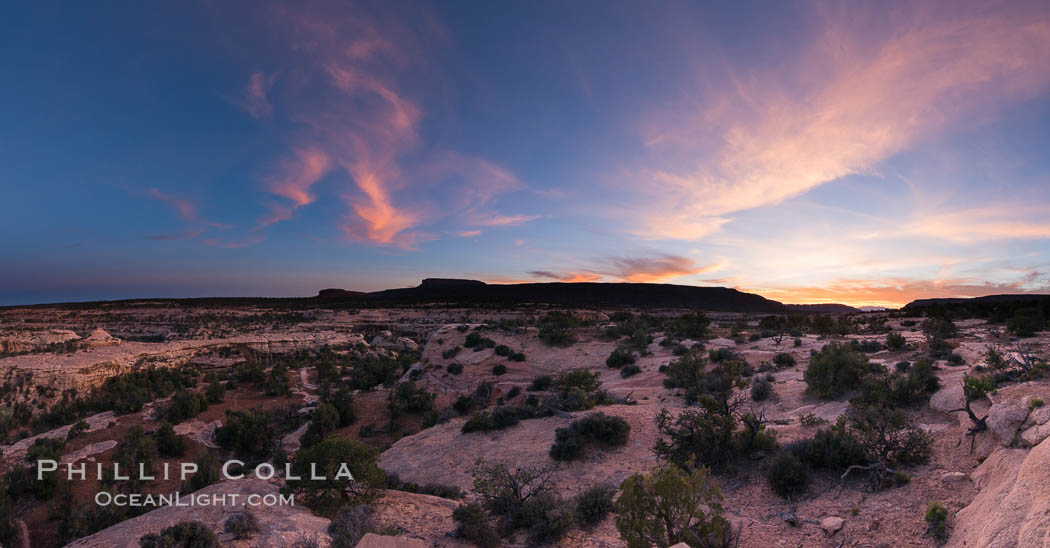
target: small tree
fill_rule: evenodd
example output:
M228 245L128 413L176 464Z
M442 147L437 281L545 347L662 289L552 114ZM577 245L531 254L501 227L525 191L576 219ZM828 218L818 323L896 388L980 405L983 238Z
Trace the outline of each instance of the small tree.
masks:
M636 474L626 479L621 485L622 494L617 502L616 526L628 548L667 547L683 541L691 547L729 546L734 538L730 524L722 515L722 493L710 480L707 469L702 467L688 473L675 466L666 466L645 474Z
M995 390L995 384L993 380L987 377L973 377L966 375L963 380L963 389L965 401L964 407L948 411L950 413L965 411L973 424L968 430L968 434L971 438L971 444L970 453L972 454L975 445L976 435L988 429L987 420L987 415L983 417L978 417L972 408L972 402L984 397Z
M853 351L850 345L833 342L824 347L821 351L812 353L809 365L804 373L804 379L807 385L807 389L823 399L829 399L837 396L846 390L852 389L858 386L863 375L870 370L868 359L864 354Z
M880 488L887 484L888 475L897 473L891 466L904 465L925 462L929 456L930 436L920 429L910 424L905 415L899 411L876 406L860 405L852 408L839 420L844 421L845 429L854 437L870 464L849 466L841 476L842 481L854 470L869 470L872 474L875 487Z
M385 475L377 464L379 453L377 449L354 440L337 436L332 436L317 444L302 450L296 455L291 474L302 479L287 479L288 490L302 494L307 501L323 511L332 509L346 502L368 502L374 499L385 483ZM323 479L311 479L313 470ZM346 475L347 470L353 478Z

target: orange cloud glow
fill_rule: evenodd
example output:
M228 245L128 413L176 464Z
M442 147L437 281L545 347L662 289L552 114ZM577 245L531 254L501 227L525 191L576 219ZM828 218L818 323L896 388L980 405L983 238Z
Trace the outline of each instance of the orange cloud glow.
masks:
M878 279L852 279L834 281L819 287L781 287L741 289L758 293L768 298L787 303L808 304L833 302L857 306L871 305L898 308L916 299L931 298L970 297L1007 293L1050 293L1050 286L1039 289L1029 289L1023 281L1007 283L982 283L964 279L944 280Z
M549 271L535 270L528 273L538 278L547 278L567 283L593 282L602 279L602 275L591 272L577 272L557 273Z

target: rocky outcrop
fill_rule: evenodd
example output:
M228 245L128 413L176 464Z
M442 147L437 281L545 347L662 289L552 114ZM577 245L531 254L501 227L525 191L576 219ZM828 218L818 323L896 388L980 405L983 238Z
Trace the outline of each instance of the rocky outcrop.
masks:
M306 537L315 540L323 547L332 541L327 532L329 520L312 514L304 506L274 505L245 506L228 503L224 505L192 506L165 506L73 542L67 546L77 548L111 548L118 547L137 548L141 537L149 533L158 533L165 528L177 523L187 521L199 521L216 532L221 542L228 543L232 540L232 535L224 532L224 523L231 515L244 512L247 508L254 515L260 530L253 534L249 544L254 547L286 548ZM193 494L198 497L225 496L227 501L232 500L230 495L237 495L239 501L246 501L249 495L277 495L279 491L277 486L261 480L247 478L239 480L230 480L211 485Z
M1000 448L979 466L973 476L981 490L971 504L958 512L956 526L947 546L953 547L971 547L978 546L987 548L1030 547L1050 547L1050 493L1050 440L1045 440L1029 452L1019 449Z
M101 328L97 328L87 337L83 341L88 347L96 347L118 345L122 343L121 339L114 337Z
M20 440L10 445L0 447L0 457L3 461L14 462L25 457L29 447L38 439L66 439L73 425L68 425ZM87 433L107 428L110 422L114 420L115 415L111 410L103 413L93 415L84 419L88 426Z
M424 541L407 537L379 535L372 533L367 533L362 538L355 548L427 548L429 545Z

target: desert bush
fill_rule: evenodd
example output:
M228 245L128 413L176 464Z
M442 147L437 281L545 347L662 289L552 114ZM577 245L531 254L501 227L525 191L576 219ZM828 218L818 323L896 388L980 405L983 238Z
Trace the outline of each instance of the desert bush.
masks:
M456 357L463 348L459 346L455 346L446 350L442 354L442 358L447 360Z
M518 396L521 392L521 388L518 386L514 386L508 391L507 396L508 399L512 399Z
M558 311L552 311L540 318L537 323L539 339L550 346L563 346L568 345L575 341L575 328L579 326L579 320L570 313Z
M473 407L474 403L474 398L470 396L462 395L457 398L457 399L453 404L453 408L457 413L461 415L465 414Z
M804 492L808 484L809 476L805 466L799 458L789 451L780 451L773 460L767 473L767 478L771 488L774 492L783 497L788 498Z
M577 494L573 501L573 505L575 512L576 521L582 528L592 528L602 522L608 514L616 508L613 499L617 491L615 487L608 485L596 484Z
M502 364L497 364L493 366L492 371L493 375L499 376L504 374L508 371L506 365Z
M948 360L949 365L958 366L965 365L965 360L960 354L956 353L949 354Z
M524 502L516 521L526 529L528 542L533 545L539 545L552 544L567 535L574 522L574 509L559 496L552 492L548 491L539 493Z
M665 333L675 339L685 339L700 340L706 336L711 322L702 312L690 314L684 314L669 320L666 324L665 329Z
M197 470L194 475L186 479L182 486L181 491L185 493L193 492L212 484L218 481L220 477L220 465L218 459L204 448L198 454L194 462L197 466Z
M214 532L202 523L197 521L187 521L178 523L162 530L159 534L151 533L143 536L139 539L139 543L142 548L218 548L220 545Z
M904 336L898 333L889 333L886 338L886 344L887 348L891 350L896 351L902 350L905 346L906 340Z
M820 352L812 352L809 365L804 373L804 379L807 385L807 389L821 398L828 399L838 396L843 392L857 387L860 383L862 376L871 369L867 357L861 353L855 352L847 345L833 342L824 347Z
M840 419L843 430L854 438L870 464L863 466L858 465L847 468L847 473L852 469L870 470L874 486L879 489L887 485L888 474L896 473L890 466L903 466L922 463L928 461L932 439L926 432L910 423L905 415L899 411L875 406L852 406Z
M812 438L806 438L794 441L785 445L784 449L797 457L800 461L813 467L833 471L842 471L853 465L859 465L863 466L870 463L867 455L857 439L839 423L827 428L818 429Z
M637 374L642 371L640 367L636 365L632 364L623 367L620 372L621 378L628 378Z
M176 434L173 427L170 423L164 422L154 433L154 437L157 449L161 456L170 457L180 457L185 451L186 445L183 437Z
M301 496L307 503L323 511L332 509L348 502L356 503L372 501L386 482L384 474L377 464L379 453L378 449L348 438L332 436L312 446L301 449L296 455L291 468L293 474L301 479L287 479L286 483L288 490ZM310 479L312 467L316 467L316 473L325 479ZM344 465L349 471L353 478L338 474Z
M385 472L385 488L390 489L414 493L425 494L450 499L461 499L466 495L459 487L452 485L448 485L436 483L429 483L421 485L413 482L404 481L395 472Z
M912 320L908 319L910 320L902 320L899 324L903 327L913 327L919 324L916 320Z
M773 363L779 368L785 368L794 367L796 364L796 360L792 354L785 352L781 352L774 355Z
M247 511L236 513L228 517L224 523L224 531L233 534L235 539L241 540L250 538L251 536L259 531L259 525L253 513L249 510Z
M545 376L540 376L533 379L529 387L529 391L545 391L550 389L553 384L553 377L547 375L543 375Z
M173 424L177 424L191 418L196 416L208 408L208 404L207 400L203 395L187 390L179 390L172 398L170 403L163 413L164 419Z
M88 431L90 427L86 421L80 420L72 426L67 434L67 440L75 439L79 437Z
M491 413L483 411L474 414L465 422L461 428L461 432L465 433L469 433L477 431L487 431L495 429L495 425Z
M355 359L349 381L350 389L369 390L380 385L392 385L405 373L412 362L413 355L408 352L400 352L397 359L384 356L366 356Z
M272 416L271 412L257 409L252 409L245 412L226 410L226 423L215 430L215 440L223 449L231 450L239 456L260 459L269 455L272 451L276 434L271 424Z
M753 401L763 401L769 398L773 392L773 384L765 378L758 378L752 382L752 385L750 391L751 397Z
M329 524L327 531L332 539L330 548L352 548L356 547L365 534L376 531L375 509L371 505L365 504L359 504L354 506L340 510Z
M636 359L633 353L629 349L621 347L614 350L606 360L606 365L611 368L618 368L635 363Z
M630 426L623 418L595 413L574 421L567 427L557 429L555 433L555 442L549 452L550 456L556 460L571 460L579 458L583 455L585 445L590 442L609 447L624 446L629 438Z
M506 534L525 527L530 543L541 544L556 541L567 533L573 521L573 517L570 506L552 492L551 487L553 468L548 466L538 467L519 467L511 471L502 464L491 464L479 459L472 469L475 490L484 509L501 519L502 529Z
M734 535L729 522L723 517L722 494L703 467L688 473L675 466L666 466L645 474L636 474L626 479L621 485L622 493L617 501L616 527L629 548L647 548L653 546L670 546L683 541L693 547L723 547L732 545Z
M494 548L500 545L500 539L498 534L492 526L484 508L480 503L462 504L453 510L452 517L456 524L455 535L474 544L480 548Z
M934 501L927 504L924 518L927 524L927 534L940 543L946 542L949 537L949 530L947 522L948 516L948 511L946 507L939 502Z
M598 373L582 369L578 369L561 374L553 380L553 387L559 391L559 397L562 408L568 411L574 411L590 409L600 404L610 403L611 399L601 388L601 383Z
M301 438L301 442L304 447L316 444L321 441L330 433L339 427L340 423L340 418L338 410L332 405L328 403L322 403L312 414L310 423L306 431Z
M793 342L793 346L797 348L797 347L801 347L803 343L801 338L797 337L796 337Z
M388 408L392 420L401 417L404 413L415 414L421 414L434 411L434 395L428 392L424 387L418 386L412 381L407 381L397 385L395 389L388 395Z
M270 396L291 396L291 385L288 378L288 368L283 362L279 362L271 368L266 384L266 394Z
M1006 328L1008 332L1018 337L1032 337L1038 332L1047 329L1047 320L1040 309L1035 307L1027 307L1016 310L1013 316L1007 322Z
M337 412L339 417L339 426L344 427L353 424L356 420L354 409L353 392L348 386L342 386L328 397L328 401L334 408Z
M216 377L209 385L206 391L205 395L207 402L212 404L219 403L224 401L225 393L226 389L222 382Z
M446 368L447 372L453 375L458 375L462 373L464 369L462 364L458 363L450 363Z

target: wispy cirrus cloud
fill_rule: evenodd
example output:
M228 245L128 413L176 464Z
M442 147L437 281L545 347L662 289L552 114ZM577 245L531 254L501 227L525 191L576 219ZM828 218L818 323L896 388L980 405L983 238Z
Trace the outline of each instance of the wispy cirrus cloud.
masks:
M1016 103L1048 89L1050 78L1050 13L1035 3L1000 4L989 10L985 4L961 5L953 3L938 7L920 4L865 10L817 11L813 43L778 66L746 74L728 73L724 87L698 88L669 111L651 111L642 124L649 159L628 176L651 195L663 196L650 204L635 232L650 238L697 239L720 229L734 212L780 202L847 175L876 172L883 161L946 129L976 123L1006 104Z
M725 266L723 262L717 262L704 265L697 264L695 260L687 257L667 254L651 257L616 257L609 259L611 270L608 274L630 282L637 282L652 283L668 281L685 276L717 271Z
M549 279L567 283L592 282L602 280L602 275L591 272L572 272L558 273L550 271L538 270L529 271L530 275L537 278Z
M175 241L188 240L198 237L207 231L204 227L227 229L232 227L226 224L200 218L195 205L192 201L165 193L156 188L150 188L145 193L146 197L156 200L171 206L182 220L191 226L182 232L171 234L161 234L151 235L150 239L157 241Z
M519 224L532 219L517 215L503 215L489 207L496 196L522 187L509 171L486 160L448 151L425 141L420 137L424 108L417 80L428 71L427 58L433 47L440 47L445 38L435 20L426 18L417 25L379 9L368 13L331 5L323 13L302 11L279 5L272 8L272 20L281 26L280 36L289 48L294 66L285 71L293 81L276 81L281 90L280 110L304 129L291 136L294 150L285 167L267 181L266 191L292 202L272 206L260 225L291 219L293 211L318 199L311 188L320 178L331 174L348 211L338 227L348 240L409 250L445 231L427 230L426 226L444 218L466 230L473 227ZM258 79L254 74L248 89L258 89Z

